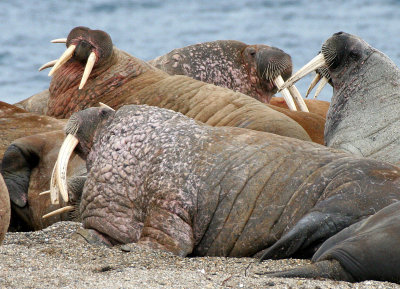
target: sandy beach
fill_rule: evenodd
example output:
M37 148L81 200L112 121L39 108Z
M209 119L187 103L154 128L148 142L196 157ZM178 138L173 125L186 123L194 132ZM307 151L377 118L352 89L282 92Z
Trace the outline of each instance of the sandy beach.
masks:
M83 242L74 232L82 225L74 222L59 222L41 231L31 232L8 233L0 249L0 288L7 288L400 288L400 285L386 282L368 281L357 283L342 282L326 280L268 278L262 275L263 272L283 269L309 263L309 261L289 259L259 263L256 259L248 258L201 257L191 258L183 258L161 251L150 251L134 245L132 252L123 252L119 246L111 248L93 246Z

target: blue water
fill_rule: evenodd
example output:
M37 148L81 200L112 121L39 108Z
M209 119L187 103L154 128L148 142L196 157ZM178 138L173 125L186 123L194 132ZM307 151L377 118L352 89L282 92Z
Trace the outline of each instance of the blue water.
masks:
M50 44L51 39L65 37L73 27L82 25L107 31L111 36L115 45L137 57L148 60L168 52L173 49L200 42L221 39L231 39L240 40L249 44L261 43L279 47L291 55L295 71L315 56L324 40L337 31L343 31L358 35L390 57L398 66L400 62L400 1L377 1L357 0L335 1L316 0L308 1L271 1L207 0L203 1L175 0L169 1L161 0L114 1L108 0L70 1L51 1L1 0L0 5L0 100L12 103L22 100L48 87L50 79L47 75L48 71L37 72L42 64L59 57L66 47L62 44ZM303 96L311 79L311 76L297 84ZM329 100L333 91L329 88L324 91L320 99Z

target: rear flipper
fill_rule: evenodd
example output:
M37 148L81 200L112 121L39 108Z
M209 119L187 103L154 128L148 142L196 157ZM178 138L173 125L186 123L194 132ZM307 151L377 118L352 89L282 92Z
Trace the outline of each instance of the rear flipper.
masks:
M289 270L283 271L271 272L259 273L268 277L277 277L292 278L296 277L307 278L325 278L339 281L343 281L354 282L356 281L340 264L337 260L325 260L316 263Z
M332 214L317 212L315 211L308 214L301 219L299 221L291 230L284 235L272 246L257 255L261 255L261 260L268 259L276 259L287 258L297 254L307 258L312 256L318 248L320 244L328 238L341 230L349 224L351 218L336 214Z

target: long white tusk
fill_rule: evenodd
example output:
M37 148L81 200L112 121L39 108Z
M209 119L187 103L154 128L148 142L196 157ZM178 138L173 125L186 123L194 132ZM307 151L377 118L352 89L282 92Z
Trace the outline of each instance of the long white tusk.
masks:
M49 213L42 216L43 219L56 215L61 214L65 212L68 212L74 210L74 207L72 206L67 206L60 208Z
M281 89L287 88L288 87L292 85L297 81L302 78L309 73L317 69L326 64L323 54L320 53L309 62L301 68L285 82Z
M68 202L67 177L67 170L68 162L72 154L72 153L79 141L74 135L68 134L63 143L60 149L57 160L57 167L55 173L57 184L59 188L62 199L66 203Z
M310 85L306 93L305 97L307 98L310 93L312 90L321 79L322 76L318 73L317 72L314 78L310 84Z
M51 76L58 68L69 60L72 56L76 47L76 45L70 45L67 49L61 56L51 70L48 75L49 76Z
M59 204L59 195L60 195L58 186L57 185L56 180L55 173L58 168L58 162L56 159L55 165L54 165L51 177L50 188L50 199L52 204L57 205Z
M297 109L293 100L293 98L288 89L282 89L281 92L290 110L295 111L297 111ZM276 88L280 89L284 83L284 81L281 75L279 75L276 79L275 77L274 84L278 87Z
M321 80L320 84L319 85L316 90L314 97L314 98L318 98L317 97L323 89L325 86L329 81L329 79L325 77L324 76Z
M45 69L53 66L57 63L58 59L54 60L51 61L46 63L39 68L39 71L41 71Z
M114 111L116 111L114 109L107 105L101 102L99 102L100 107L102 107L110 109Z
M96 56L94 52L91 52L88 58L83 75L79 86L79 89L82 89L86 82L89 77L94 65L96 60Z
M293 85L288 88L288 89L291 94L296 101L301 111L308 112L310 112L309 111L306 104L305 104L304 100L295 85Z
M60 38L52 40L51 39L51 43L66 43L67 42L67 38Z

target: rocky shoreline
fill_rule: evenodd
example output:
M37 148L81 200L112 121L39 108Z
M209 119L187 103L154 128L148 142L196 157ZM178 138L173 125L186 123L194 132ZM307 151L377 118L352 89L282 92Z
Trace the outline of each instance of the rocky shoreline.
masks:
M82 241L73 234L80 227L80 223L68 222L59 222L41 231L29 232L7 233L3 244L0 248L0 288L400 288L400 285L387 282L368 281L353 283L326 280L266 278L261 272L280 270L310 262L303 260L289 259L274 261L270 260L260 263L255 259L249 258L234 258L212 257L181 258L165 252L147 250L134 245L132 252L123 252L119 246L112 248L90 246Z

